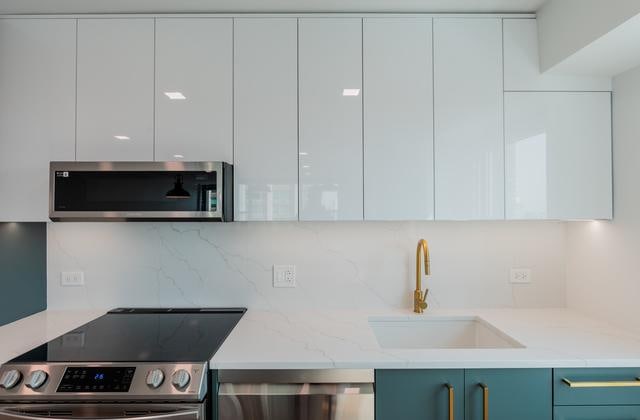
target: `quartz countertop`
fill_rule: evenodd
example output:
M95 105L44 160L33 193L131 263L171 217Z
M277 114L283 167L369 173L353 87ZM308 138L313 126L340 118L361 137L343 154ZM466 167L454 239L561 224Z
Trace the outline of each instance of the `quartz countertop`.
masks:
M249 310L241 320L211 361L212 369L310 369L333 368L509 368L562 367L640 367L640 336L567 309L499 309L431 310L420 316L409 311L393 310L378 311L362 309L353 311L329 310L325 312L307 311ZM440 316L476 316L489 323L522 344L525 348L491 349L438 349L410 350L381 348L369 324L369 320L392 320L426 318ZM105 310L48 310L0 327L0 364L104 314Z
M471 309L467 310L428 310L423 316L407 311L387 311L379 313L369 310L314 312L249 310L210 362L213 369L304 369L327 368L503 368L582 367L640 367L640 336L587 317L577 312L564 309ZM369 319L384 320L426 318L438 316L476 316L488 322L520 343L525 348L489 349L382 349L369 325Z

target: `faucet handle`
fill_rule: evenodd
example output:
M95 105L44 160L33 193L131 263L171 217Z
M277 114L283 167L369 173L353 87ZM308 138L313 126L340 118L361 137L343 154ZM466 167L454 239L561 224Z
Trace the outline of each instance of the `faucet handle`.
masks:
M430 289L426 288L423 295L422 299L421 304L422 309L426 309L428 305L427 302L427 296L429 292L429 290Z

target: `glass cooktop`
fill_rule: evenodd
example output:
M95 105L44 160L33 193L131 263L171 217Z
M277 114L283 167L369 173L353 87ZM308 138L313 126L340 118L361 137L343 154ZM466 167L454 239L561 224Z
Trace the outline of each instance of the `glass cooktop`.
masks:
M242 308L120 308L111 311L97 319L73 330L14 359L9 363L42 362L206 362L212 357L247 310Z

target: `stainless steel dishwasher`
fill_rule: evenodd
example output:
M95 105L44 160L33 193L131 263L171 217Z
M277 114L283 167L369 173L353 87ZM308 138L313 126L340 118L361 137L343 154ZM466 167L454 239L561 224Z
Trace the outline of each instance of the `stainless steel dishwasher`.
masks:
M374 420L374 370L345 370L329 369L327 370L220 370L219 375L219 420Z

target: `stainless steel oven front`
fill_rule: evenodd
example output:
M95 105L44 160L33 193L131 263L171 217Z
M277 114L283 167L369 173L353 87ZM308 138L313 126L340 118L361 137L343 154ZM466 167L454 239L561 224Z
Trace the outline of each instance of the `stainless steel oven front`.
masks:
M78 419L113 420L211 420L211 402L208 369L207 363L65 363L49 362L45 363L31 363L9 364L0 367L0 420L74 420Z

